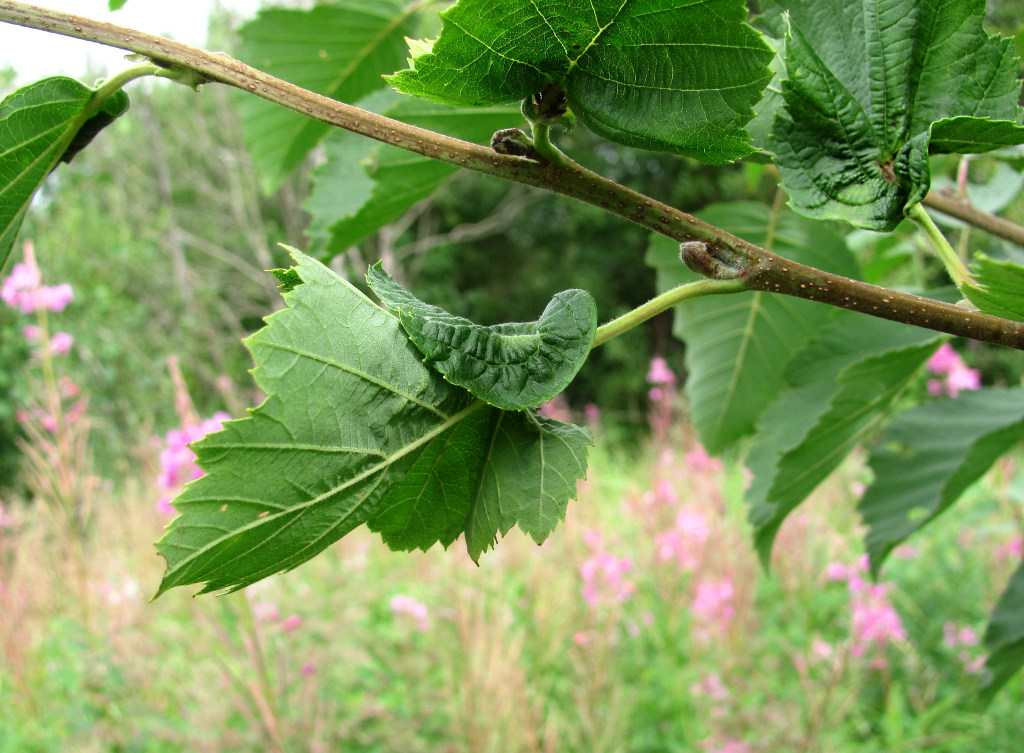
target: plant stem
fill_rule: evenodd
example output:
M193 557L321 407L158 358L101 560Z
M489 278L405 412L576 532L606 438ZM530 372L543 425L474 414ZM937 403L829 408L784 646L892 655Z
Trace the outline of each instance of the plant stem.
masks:
M684 301L700 297L742 292L747 290L741 280L732 280L706 279L682 285L672 289L598 328L592 348L597 347Z
M907 216L923 230L957 288L961 289L964 284L973 282L967 269L962 260L919 202L907 211Z
M909 324L1024 350L1024 324L834 275L790 261L680 211L591 172L566 157L556 163L497 153L492 149L396 121L297 87L246 65L222 53L212 53L138 31L9 0L0 0L0 21L124 49L148 56L159 64L184 67L202 74L202 79L234 86L317 120L460 167L558 193L591 204L681 242L700 241L707 245L709 254L746 284L746 289L778 293L813 300Z
M1024 248L1024 228L1001 217L984 212L972 206L964 199L933 192L927 195L922 203L931 208L962 221L995 236L1011 242Z
M531 123L533 147L540 157L550 163L558 165L565 165L567 161L567 157L554 145L550 139L550 124L538 122L536 123Z

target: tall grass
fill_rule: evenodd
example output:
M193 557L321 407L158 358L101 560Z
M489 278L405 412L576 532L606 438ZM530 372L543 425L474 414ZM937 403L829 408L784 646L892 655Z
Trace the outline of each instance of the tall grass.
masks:
M849 587L828 577L830 564L853 568L858 558L854 504L860 466L851 463L783 527L769 577L751 552L741 499L745 472L734 463L721 468L679 430L636 452L594 450L588 479L553 537L540 548L514 530L476 568L461 550L394 555L368 532L358 531L303 567L230 596L194 598L183 589L149 603L163 568L151 545L168 519L157 510L156 463L149 457L142 477L109 481L96 499L90 529L81 542L84 578L69 576L74 566L40 501L7 506L0 541L0 753L28 751L552 751L1016 751L1024 718L1021 680L1014 680L984 716L969 710L979 647L946 642L967 627L977 632L1010 570L1016 540L995 524L1011 468L974 491L965 509L891 564L885 582L907 633L856 655Z

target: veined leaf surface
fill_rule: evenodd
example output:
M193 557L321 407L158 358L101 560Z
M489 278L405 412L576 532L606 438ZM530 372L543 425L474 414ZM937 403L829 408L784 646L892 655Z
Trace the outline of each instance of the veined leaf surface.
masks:
M476 324L419 300L386 274L379 263L371 269L367 279L374 292L388 308L396 312L410 338L424 355L428 364L444 375L447 380L468 390L476 397L505 410L523 410L550 400L565 389L582 366L592 346L597 326L596 304L588 292L576 289L556 294L537 321L486 326Z
M949 508L969 486L984 474L998 458L1024 438L1024 388L963 391L956 399L948 398L920 406L903 413L886 429L877 448L872 452L869 463L875 479L858 504L865 522L869 527L865 542L873 571L877 572L890 551L905 539Z
M760 419L757 443L751 449L746 462L755 476L746 496L755 533L755 541L763 561L768 562L777 531L789 513L801 503L883 419L898 396L931 355L941 334L844 310L836 310L833 322L793 357L785 372L790 388L782 392Z
M966 297L981 311L1015 321L1024 321L1024 267L1009 260L997 260L979 253L971 267L974 284L965 285L963 291Z
M443 31L429 51L413 57L408 68L387 79L399 91L453 105L485 106L521 100L541 92L549 82L562 82L571 108L582 123L601 136L626 145L687 155L711 163L729 162L751 152L749 136L742 130L771 75L767 67L773 52L745 22L747 10L740 0L712 0L697 3L684 0L561 0L557 2L529 0L462 0L442 14Z
M811 217L841 219L863 228L891 231L902 218L905 208L922 200L930 184L928 155L950 151L977 152L1024 142L1017 103L1020 90L1012 40L989 37L983 28L985 0L939 3L910 0L797 0L786 4L791 24L786 39L786 79L781 83L785 104L775 119L771 145L794 210Z
M406 55L405 37L413 33L416 8L406 8L396 0L340 0L329 5L318 5L307 11L274 8L262 10L256 18L239 30L242 41L239 57L253 66L304 88L352 104L385 85L380 74L396 69ZM254 96L248 95L239 99L242 132L259 170L264 190L271 194L329 130L330 126Z
M157 546L169 565L158 594L178 585L204 584L201 593L237 589L303 563L364 522L382 533L387 544L400 549L427 548L437 540L447 546L464 530L473 559L517 523L538 541L551 532L585 471L589 433L578 427L492 409L427 366L396 318L315 260L294 250L295 269L276 273L284 283L286 309L269 316L267 326L246 341L257 365L253 376L268 396L261 406L194 445L198 463L206 472L173 502L181 513Z
M53 76L17 90L0 102L0 270L4 266L33 195L45 179L63 157L67 161L103 127L127 111L129 104L128 95L121 90L101 103L93 100L95 92L74 79ZM78 134L84 134L77 145L73 142Z

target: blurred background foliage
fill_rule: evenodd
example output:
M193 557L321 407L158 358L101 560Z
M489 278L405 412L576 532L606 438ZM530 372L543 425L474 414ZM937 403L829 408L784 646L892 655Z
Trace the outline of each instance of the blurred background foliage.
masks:
M253 163L238 133L238 94L212 85L196 93L160 81L132 86L132 111L47 183L25 223L23 238L33 238L46 283L72 282L77 299L62 316L62 326L76 338L67 366L90 397L99 467L109 471L132 461L120 449L177 424L166 357L178 355L199 414L225 409L237 416L259 400L248 376L249 355L238 341L261 326L262 318L281 304L273 278L263 271L288 263L278 242L308 249L308 215L301 209L311 187L310 174L324 157L318 149L273 196L262 195ZM401 220L338 257L332 266L359 282L367 264L380 259L421 298L482 323L535 319L555 291L583 287L595 295L602 322L619 315L655 295L654 272L643 263L649 233L585 204L464 172ZM695 214L708 204L742 200L774 201L776 177L772 166L750 162L722 167L609 145L581 128L558 137L559 145L582 164L621 183ZM683 345L671 337L671 314L666 314L597 350L566 394L574 410L593 402L603 411L607 440L630 440L646 429L646 370L652 356L661 354L677 373L683 374ZM908 224L890 236L858 231L848 236L869 281L923 289L943 283L944 272ZM6 368L0 383L0 449L6 465L0 483L11 482L14 395L27 351L19 345L17 317L0 314L0 353ZM1000 171L998 156L972 160L970 178L989 194L1006 198L997 208L1011 220L1024 221L1015 170ZM998 349L971 345L989 381L1017 383L1020 362ZM983 233L947 224L951 237L962 248L1004 257L1021 252ZM214 14L210 47L236 49L233 33L241 19ZM992 2L992 29L1012 34L1020 22L1007 2ZM946 158L935 162L936 180L953 184L958 161ZM0 87L10 83L10 72L0 72Z

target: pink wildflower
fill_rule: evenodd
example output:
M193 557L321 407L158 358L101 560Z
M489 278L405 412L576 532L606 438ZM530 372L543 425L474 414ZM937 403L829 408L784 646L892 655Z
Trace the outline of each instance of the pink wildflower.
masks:
M880 585L863 592L855 593L851 606L851 628L853 635L852 655L860 657L865 655L869 647L873 645L881 649L890 641L897 641L906 639L906 633L899 617L886 596L886 586Z
M161 514L175 515L177 511L175 507L171 503L172 498L169 496L164 496L158 500L155 506L156 511Z
M0 299L12 307L20 309L24 314L32 313L40 309L58 312L62 311L73 298L73 290L67 282L51 287L41 286L41 274L33 253L31 243L25 245L25 259L23 263L15 264L10 275L0 285Z
M996 550L999 557L1011 559L1024 557L1024 536L1018 535L1014 535L1008 541L1003 544Z
M980 371L964 367L952 371L947 375L946 384L946 392L953 398L957 397L960 391L964 390L971 391L975 391L981 389L981 384Z
M655 545L660 561L675 560L680 570L691 571L696 569L703 554L704 548L711 535L711 529L705 517L699 510L684 506L678 512L673 529L658 534L655 539Z
M31 342L35 342L40 338L41 332L40 328L35 325L26 325L22 330L22 334L25 340Z
M174 489L187 482L201 477L204 473L195 462L196 457L189 445L222 428L223 422L230 419L227 413L219 412L212 417L203 421L200 425L170 430L165 437L165 446L160 458L161 472L157 482L160 488L166 490Z
M657 503L668 506L673 506L678 504L678 498L674 484L670 481L666 480L660 480L655 484L654 493L654 498Z
M716 582L704 582L699 584L691 608L695 616L700 620L706 622L719 622L724 630L736 612L733 603L734 591L731 578L726 577Z
M390 604L391 612L397 617L407 617L414 621L417 631L424 632L429 628L429 611L426 605L407 595L400 594L392 597Z
M689 466L695 470L700 471L717 472L723 468L722 460L709 456L703 445L696 445L698 446L686 454L686 461Z
M539 415L556 420L564 422L570 422L572 417L569 405L563 394L559 394L550 400L542 404L538 408Z
M307 663L302 667L301 672L302 676L309 677L313 675L316 671L316 665L312 663Z
M0 501L0 529L12 527L13 523L12 518L6 513L4 509L4 505L2 501Z
M73 299L73 290L70 284L66 283L62 283L58 285L49 287L45 286L39 288L36 292L36 308L44 308L49 311L54 312L62 312Z
M635 584L624 576L632 570L632 563L630 559L616 557L608 552L600 551L591 555L580 567L580 572L583 583L583 592L586 603L592 608L609 603L621 603L627 601L635 592Z
M730 692L722 682L717 673L710 673L702 678L699 683L695 683L691 684L690 689L691 694L697 696L704 696L714 701L719 702L727 700L730 696Z
M58 332L52 336L48 345L48 352L52 355L62 355L66 354L70 351L73 344L73 336L65 332Z
M258 622L264 623L269 622L277 622L280 618L280 613L276 604L269 601L259 601L252 605L253 618Z
M664 358L658 356L651 360L649 371L647 375L647 382L654 385L675 385L676 381L676 376L668 366Z
M285 632L290 632L300 627L303 621L301 616L292 614L281 623L281 630Z
M968 368L960 356L948 343L944 343L928 361L928 367L931 372L945 378L941 379L930 379L927 385L929 393L935 397L946 395L953 398L957 397L960 391L967 390L978 390L981 386L980 372L975 369Z
M935 352L927 362L927 366L930 371L935 374L946 374L961 366L962 362L961 358L948 342L941 344L939 349Z
M850 568L842 563L834 562L827 565L826 574L829 581L845 581L851 576Z
M578 646L583 646L588 644L592 639L592 634L588 631L578 631L573 636L573 642Z
M585 420L588 426L596 426L599 422L601 413L600 408L593 402L585 404L584 411Z
M24 313L32 313L35 309L35 292L41 284L41 276L40 271L31 254L27 254L25 263L15 264L10 275L4 279L0 289L0 298L11 307L18 308Z

